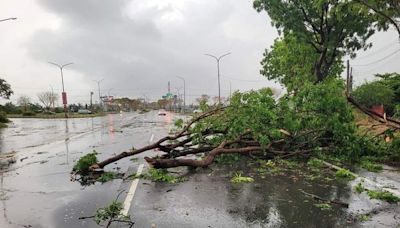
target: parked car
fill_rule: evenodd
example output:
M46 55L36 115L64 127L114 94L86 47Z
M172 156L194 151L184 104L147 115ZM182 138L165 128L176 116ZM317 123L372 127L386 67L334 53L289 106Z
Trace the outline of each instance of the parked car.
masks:
M164 109L160 109L162 110L159 110L158 114L159 116L163 116L167 115L167 113Z
M84 109L79 109L78 112L80 114L91 114L92 112L90 110Z

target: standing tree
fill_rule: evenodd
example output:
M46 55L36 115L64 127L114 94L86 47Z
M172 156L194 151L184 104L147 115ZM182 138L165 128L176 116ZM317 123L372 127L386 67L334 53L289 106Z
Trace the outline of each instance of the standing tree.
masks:
M27 112L30 104L31 104L31 102L30 97L23 95L19 97L17 101L18 105L22 107L23 108L23 112Z
M54 109L55 102L57 101L58 97L59 96L55 93L51 91L46 91L48 92L42 92L37 95L39 100L48 111L52 106Z
M332 66L338 63L345 54L354 57L357 50L369 48L371 46L366 40L376 31L370 26L374 23L374 19L368 9L358 4L352 4L352 2L335 0L330 1L324 0L320 1L300 0L254 0L254 8L259 12L265 10L271 18L273 24L284 37L291 36L295 38L299 45L309 45L317 56L312 65L312 71L314 75L313 82L321 82L331 74Z
M199 98L196 98L196 101L200 104L205 103L203 104L207 104L210 98L210 96L206 94L202 94Z
M12 91L10 86L5 80L0 78L0 97L2 97L6 99L10 99L9 98L13 93L13 91Z

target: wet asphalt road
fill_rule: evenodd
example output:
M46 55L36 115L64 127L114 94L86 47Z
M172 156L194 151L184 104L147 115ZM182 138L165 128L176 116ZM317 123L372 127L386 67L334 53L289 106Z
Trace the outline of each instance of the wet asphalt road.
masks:
M130 211L135 227L230 227L396 227L399 223L399 206L366 199L365 195L354 194L352 190L354 183L311 181L296 174L273 175L261 177L245 163L233 165L213 166L207 169L189 170L183 167L171 170L178 175L183 175L187 181L175 184L151 182L147 180L140 180ZM15 151L17 155L16 164L0 164L0 227L58 227L62 228L99 227L90 219L78 221L78 217L93 215L97 208L106 206L115 199L119 192L124 192L118 200L123 201L132 181L115 180L104 184L85 186L70 180L70 172L75 161L84 154L96 150L99 154L100 160L130 148L147 145L154 134L154 141L168 133L176 115L158 116L156 111L143 114L127 113L87 119L51 120L15 119L9 128L1 130L0 150L2 154ZM349 209L334 207L330 210L322 210L315 206L316 202L306 196L300 190L314 194L327 199L337 199L351 204ZM135 172L138 165L144 163L143 157L157 153L153 151L139 155L137 162L125 159L106 167L106 170ZM348 213L365 213L378 206L383 212L373 216L371 220L364 223L348 223ZM230 179L237 170L256 179L255 183L245 184L231 184ZM399 175L387 174L389 180L395 180Z
M106 205L115 199L121 184L121 180L89 186L82 186L77 182L70 182L70 173L75 162L81 156L94 150L99 153L99 160L131 148L147 144L152 133L156 139L167 133L174 116L162 117L157 116L157 112L150 112L145 114L131 113L118 114L95 118L62 120L62 119L45 120L41 119L12 119L13 123L8 128L0 130L0 150L2 154L16 151L16 163L8 165L3 163L0 168L0 227L97 227L91 220L79 221L77 217L93 215L97 208ZM123 172L134 163L126 159L111 165L106 169Z

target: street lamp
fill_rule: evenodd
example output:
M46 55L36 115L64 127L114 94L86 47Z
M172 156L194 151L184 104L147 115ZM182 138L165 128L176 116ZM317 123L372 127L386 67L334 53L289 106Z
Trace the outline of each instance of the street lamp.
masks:
M215 56L210 54L204 54L207 56L214 58L217 62L218 78L218 99L219 103L221 102L220 89L220 66L219 64L221 59L226 56L232 54L230 53L231 52L227 53L218 57Z
M15 17L11 17L13 18L0 19L0 23L1 22L9 20L14 20L18 19Z
M182 80L184 84L184 106L183 110L185 113L186 105L186 101L185 103L186 99L186 90L185 79L183 77L177 76L176 77Z
M60 69L62 82L62 91L63 89L62 95L62 99L64 107L65 118L68 118L67 111L67 95L64 88L63 72L63 68L69 65L73 64L74 63L69 63L62 65L56 64L58 63L48 62L49 63L56 66Z

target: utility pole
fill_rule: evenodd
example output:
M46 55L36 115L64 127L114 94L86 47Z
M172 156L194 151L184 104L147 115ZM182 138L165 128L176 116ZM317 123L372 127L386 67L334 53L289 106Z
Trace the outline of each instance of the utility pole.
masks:
M104 80L104 78L100 80L92 80L95 81L97 83L98 87L99 101L100 108L102 106L101 93L100 87L100 83Z
M51 104L50 105L53 109L54 112L55 104L55 96L54 91L52 85L50 85L51 91Z
M232 86L231 81L229 81L230 89L229 103L231 101L232 93Z
M68 118L67 109L67 95L64 88L63 70L63 68L74 63L70 62L72 63L63 64L65 65L60 65L56 63L50 62L47 63L57 66L60 69L62 82L62 99L64 107L65 118Z
M351 61L347 60L347 70L346 85L346 95L349 96L350 96L349 92L350 78L350 62Z
M217 66L218 82L218 99L219 103L221 102L220 85L220 60L224 57L231 54L230 52L228 53L227 53L218 57L215 56L210 54L204 54L207 56L214 58L217 62Z
M185 112L186 108L186 86L185 79L182 77L178 76L176 77L182 80L184 84L184 88L183 101L184 105L183 106L183 112Z
M90 94L90 108L92 112L93 110L93 108L92 103L93 105L92 101L92 97L94 93L94 92L91 91Z
M349 85L349 96L352 92L353 88L353 67L351 67L350 70Z

